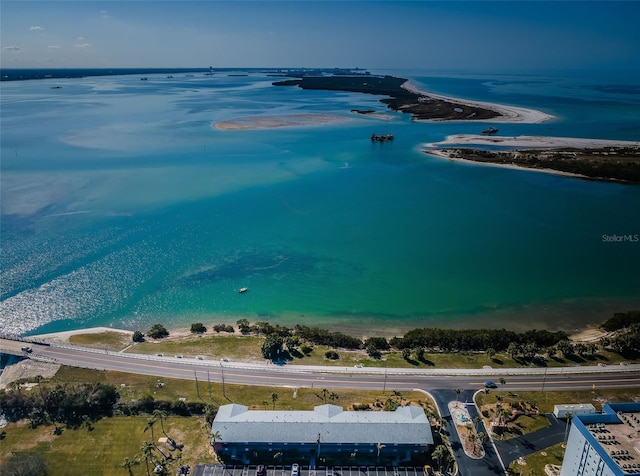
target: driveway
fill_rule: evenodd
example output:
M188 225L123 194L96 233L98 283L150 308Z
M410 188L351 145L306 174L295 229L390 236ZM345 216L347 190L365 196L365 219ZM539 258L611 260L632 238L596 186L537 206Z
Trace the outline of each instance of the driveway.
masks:
M549 420L552 426L518 437L503 441L495 441L496 446L506 466L514 460L528 455L564 441L566 422L558 419L552 414L544 414Z
M435 400L442 417L446 419L446 429L459 470L459 476L493 476L505 474L499 459L490 440L484 442L485 456L480 459L469 458L464 451L448 409L448 402L456 400L467 403L467 407L472 421L479 415L473 401L473 396L476 390L464 390L457 396L455 391L446 389L438 389L429 391ZM479 429L488 434L485 428Z

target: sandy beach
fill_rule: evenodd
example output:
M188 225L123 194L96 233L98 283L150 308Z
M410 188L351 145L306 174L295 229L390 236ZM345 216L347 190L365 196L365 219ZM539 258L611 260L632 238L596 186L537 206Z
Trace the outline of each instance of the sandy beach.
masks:
M482 162L455 157L450 156L448 152L442 150L432 149L434 150L424 149L423 151L430 155L449 160L455 162L464 163L472 165L484 166L516 170L536 172L544 173L562 176L581 178L588 178L587 176L545 168L546 169L525 167L513 164L500 164L488 162Z
M443 141L433 143L425 144L425 147L432 148L446 146L479 145L496 145L509 147L530 148L591 148L614 147L640 147L640 142L636 141L628 141L582 138L559 137L545 136L517 136L513 137L501 136L491 136L467 134L458 134L454 135L450 135Z
M482 166L496 167L508 169L530 171L577 178L591 178L585 175L546 168L535 168L512 164L477 161L453 156L449 150L458 147L498 145L508 147L514 147L526 149L539 149L572 148L578 149L612 147L640 147L640 142L597 139L541 136L523 136L511 137L461 134L448 136L445 140L439 142L424 144L424 153L452 161Z
M408 80L401 86L405 89L415 94L459 104L469 106L487 109L500 114L500 117L476 121L480 122L505 123L524 123L531 124L547 122L555 118L554 116L540 111L521 107L497 104L451 97L425 92L419 89ZM430 122L423 120L418 120L424 122Z
M221 130L249 130L288 127L294 127L319 125L349 120L347 118L340 116L325 114L288 114L290 115L272 116L252 116L223 121L212 123L213 128Z

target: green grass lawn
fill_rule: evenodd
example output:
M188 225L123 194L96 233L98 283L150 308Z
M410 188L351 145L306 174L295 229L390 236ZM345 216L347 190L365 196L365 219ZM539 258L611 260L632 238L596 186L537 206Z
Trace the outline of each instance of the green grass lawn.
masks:
M520 465L516 460L509 465L509 472L514 475L531 476L546 476L544 470L545 464L551 464L560 466L562 464L564 452L565 450L562 443L550 447L525 457L526 465Z
M189 401L201 401L198 395L205 401L219 404L226 404L231 402L240 403L254 409L265 408L265 401L267 409L273 409L272 394L277 392L276 410L290 410L309 409L325 403L325 398L321 388L302 388L296 389L285 387L269 387L226 384L224 396L221 384L217 382L210 384L206 381L199 381L197 390L195 381L162 378L163 388L158 388L158 377L110 371L101 371L63 366L51 381L55 383L60 382L102 382L114 385L124 401L138 399L145 395L150 395L157 400L174 401L181 397ZM350 409L354 403L373 403L377 400L384 403L392 394L393 389L389 388L387 392L343 389L327 389L337 395L337 399L331 400L326 396L326 403L332 403ZM421 392L401 392L406 401L422 402L435 412L435 407L431 399Z
M120 351L133 343L130 335L119 332L106 331L98 333L78 334L69 336L69 343L80 346L93 348L106 349L114 351Z
M145 431L147 416L104 418L95 423L91 432L85 428L75 430L64 429L61 435L53 436L52 427L39 427L31 430L26 423L11 423L4 430L8 433L2 443L0 462L3 467L12 453L36 453L44 456L49 475L100 475L109 476L121 474L126 475L127 471L120 466L126 457L133 459L137 456L141 459L141 464L132 468L133 474L142 476L147 473L140 449L144 441L152 438L149 431ZM203 430L201 417L171 417L164 422L166 432L179 443L184 445L183 452L162 448L165 453L177 458L180 454L183 460L193 464L214 462L214 458L209 451L208 434ZM159 422L154 427L154 436L156 440L163 436ZM177 468L177 461L169 467Z

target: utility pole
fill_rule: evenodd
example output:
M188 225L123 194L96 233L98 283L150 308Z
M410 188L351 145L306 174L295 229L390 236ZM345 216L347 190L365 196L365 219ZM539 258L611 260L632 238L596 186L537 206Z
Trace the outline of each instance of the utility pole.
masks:
M386 390L387 376L387 370L385 367L384 377L383 390L383 394L384 394Z
M225 386L224 375L224 367L222 362L220 362L221 371L222 387L222 392L224 397L226 398Z
M199 393L199 388L197 376L196 370L194 368L194 375L195 379L196 391L198 398L202 400L202 399Z

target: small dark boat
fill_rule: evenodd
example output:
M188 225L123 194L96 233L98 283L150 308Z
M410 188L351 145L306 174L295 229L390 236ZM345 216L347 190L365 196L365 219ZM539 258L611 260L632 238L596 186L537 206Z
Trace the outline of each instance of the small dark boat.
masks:
M371 135L371 141L374 142L380 142L393 141L394 139L394 135L392 134L379 135L375 133Z
M492 135L497 133L500 130L494 127L490 127L482 131L482 134L488 135Z

